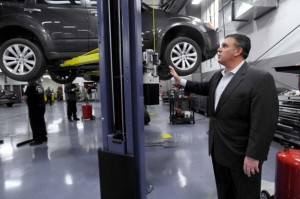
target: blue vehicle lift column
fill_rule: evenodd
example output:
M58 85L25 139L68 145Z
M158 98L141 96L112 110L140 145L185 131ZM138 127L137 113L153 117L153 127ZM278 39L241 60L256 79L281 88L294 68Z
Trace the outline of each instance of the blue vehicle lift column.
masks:
M98 2L99 40L100 56L100 73L102 124L103 140L103 148L98 150L101 197L101 199L146 199L146 194L144 144L144 110L143 87L142 47L141 36L141 4L140 0L102 0Z

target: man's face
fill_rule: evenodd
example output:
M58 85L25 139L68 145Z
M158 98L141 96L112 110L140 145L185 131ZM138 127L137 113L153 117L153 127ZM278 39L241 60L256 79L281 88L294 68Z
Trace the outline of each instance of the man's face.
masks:
M234 38L228 37L221 43L219 48L218 49L218 62L223 65L226 66L230 63L238 56L241 54L242 50L240 47L237 47L236 42L236 41Z

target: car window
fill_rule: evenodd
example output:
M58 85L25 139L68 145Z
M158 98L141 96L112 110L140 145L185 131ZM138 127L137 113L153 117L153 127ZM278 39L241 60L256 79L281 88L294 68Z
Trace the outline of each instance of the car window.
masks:
M79 5L81 4L81 0L40 0L37 2L41 3L45 3L57 5Z
M23 3L27 0L1 0L4 2L16 2Z

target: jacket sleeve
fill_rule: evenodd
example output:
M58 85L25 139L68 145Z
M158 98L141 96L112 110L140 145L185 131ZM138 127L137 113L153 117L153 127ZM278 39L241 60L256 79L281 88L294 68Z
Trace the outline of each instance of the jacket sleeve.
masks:
M196 82L188 80L187 81L185 88L185 92L187 92L194 93L199 95L208 96L209 92L209 82Z
M269 150L270 145L272 141L276 128L279 112L279 105L278 98L275 85L274 80L271 74L265 73L259 80L255 86L251 95L250 112L251 112L250 119L250 133L247 148L246 155L254 159L261 160L266 160Z

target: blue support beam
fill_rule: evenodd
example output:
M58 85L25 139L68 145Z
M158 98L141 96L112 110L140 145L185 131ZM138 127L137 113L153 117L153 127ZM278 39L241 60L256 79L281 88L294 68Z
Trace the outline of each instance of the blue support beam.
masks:
M141 0L102 0L98 2L99 42L99 47L101 56L100 61L100 73L102 124L103 140L103 148L99 150L99 167L100 177L101 199L126 198L135 199L145 199L146 197L144 135L144 108L143 85L142 53L141 30Z

